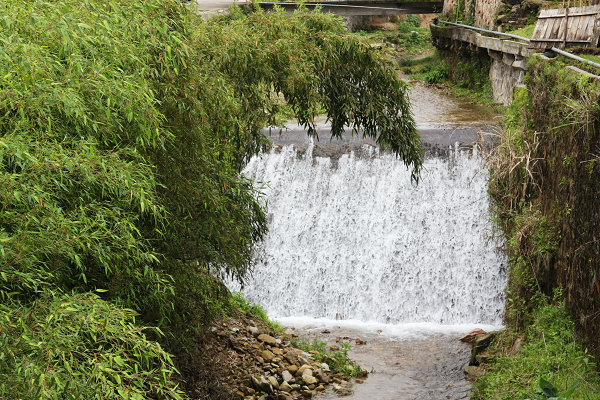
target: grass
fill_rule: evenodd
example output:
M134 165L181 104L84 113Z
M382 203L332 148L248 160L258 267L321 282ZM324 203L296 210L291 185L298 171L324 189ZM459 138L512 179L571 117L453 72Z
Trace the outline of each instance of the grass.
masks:
M264 309L260 305L255 303L250 300L246 299L241 293L237 292L232 294L230 301L231 309L232 311L237 310L244 312L248 312L267 324L272 330L279 332L284 332L285 328L275 322L271 321L268 317Z
M535 23L533 24L524 26L524 27L517 29L513 31L507 31L507 34L508 33L529 38L533 37L533 32L535 28Z
M328 350L326 343L315 339L312 340L304 338L292 338L292 344L296 347L301 349L306 352L310 352L315 360L321 361L327 363L330 368L333 372L341 373L348 378L358 376L363 369L357 364L349 358L348 353L350 349L350 345L346 343L342 343L339 347L339 349L334 351Z
M518 354L511 356L508 351L520 334L510 330L504 331L492 348L492 361L486 366L487 374L476 381L474 394L471 399L482 400L508 400L532 398L542 379L551 383L560 393L564 393L574 384L579 383L569 400L587 400L600 399L600 379L593 359L575 338L573 324L563 303L555 304L546 304L533 312L533 322L525 332L524 345Z

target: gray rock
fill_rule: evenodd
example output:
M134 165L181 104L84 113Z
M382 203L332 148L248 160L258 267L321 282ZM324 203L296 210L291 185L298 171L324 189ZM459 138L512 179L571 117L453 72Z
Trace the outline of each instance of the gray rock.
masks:
M271 336L266 334L261 334L258 336L258 340L265 343L273 346L277 346L278 342L276 341L279 340Z
M303 375L305 370L310 369L310 365L309 365L306 363L305 363L299 368L295 374L297 376L301 376ZM310 372L310 375L312 375L312 369Z
M267 378L269 382L272 386L273 388L277 389L279 388L279 384L277 380L274 376L270 376Z
M261 391L267 393L273 393L273 388L269 381L263 376L262 375L258 378L254 376L251 377L252 383L254 387L257 391Z
M280 390L287 392L291 392L293 390L292 386L290 386L285 380L279 387Z
M258 333L258 328L253 326L249 326L247 329L252 335L256 336Z
M292 380L293 379L293 375L287 370L283 370L285 371L282 371L281 375L284 382L288 382Z

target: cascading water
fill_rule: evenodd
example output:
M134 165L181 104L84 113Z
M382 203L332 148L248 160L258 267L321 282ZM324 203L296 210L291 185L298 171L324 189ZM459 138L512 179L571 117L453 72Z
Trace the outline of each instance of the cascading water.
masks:
M342 155L334 166L330 158L311 156L312 144L303 155L290 146L253 158L244 170L245 175L268 186L263 189L268 206L270 232L258 252L261 258L250 280L242 290L245 295L263 306L271 317L316 317L332 319L351 319L392 324L418 323L451 324L501 324L504 302L503 290L506 282L506 257L498 248L501 244L494 236L493 224L490 220L487 187L488 175L479 156L454 150L449 157L426 158L418 186L411 183L410 171L392 154L379 154L377 149L366 146L360 156L353 154Z

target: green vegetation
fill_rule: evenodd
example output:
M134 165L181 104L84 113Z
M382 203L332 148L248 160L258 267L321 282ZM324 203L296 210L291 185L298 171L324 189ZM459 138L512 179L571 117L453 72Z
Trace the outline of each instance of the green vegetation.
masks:
M250 300L246 299L240 292L236 292L231 295L230 299L230 303L231 311L235 311L248 312L256 317L268 325L272 330L280 332L284 332L285 330L282 326L273 321L269 320L265 311L260 305L255 303Z
M408 15L406 20L396 23L397 29L393 30L386 30L376 29L362 30L355 32L355 35L365 38L375 45L377 44L386 46L393 56L402 59L429 52L433 52L434 48L431 41L431 33L428 27L420 28L421 21L419 17L415 15Z
M492 175L490 186L500 224L507 238L507 249L510 260L506 321L508 328L496 342L486 376L477 380L477 399L512 399L565 397L571 399L600 399L600 380L598 376L596 361L600 355L598 324L594 320L600 309L600 292L596 268L598 260L593 240L599 222L589 217L598 207L599 196L597 154L600 86L590 78L567 70L560 60L547 61L534 57L529 60L529 72L526 78L526 88L516 90L513 102L506 112L505 130L498 148L490 160Z
M532 323L524 332L523 346L517 354L502 354L506 350L514 346L516 334L510 331L503 332L492 350L494 357L487 367L487 374L477 380L473 399L499 400L530 399L535 392L545 388L550 392L550 387L543 384L544 381L551 382L557 391L563 394L576 384L568 399L600 399L600 379L591 356L584 350L575 338L573 324L563 303L557 301L555 305L548 304L537 308L531 313ZM538 393L541 397L544 393Z
M334 350L327 350L327 343L315 339L311 340L303 338L292 338L292 344L306 352L310 352L315 360L322 361L328 364L328 365L332 371L344 374L347 377L356 377L364 371L359 365L355 363L349 358L348 353L350 349L350 345L346 343L341 343L338 349Z
M469 52L461 55L441 54L437 50L434 54L419 58L407 58L399 60L399 65L402 71L412 79L419 80L433 84L442 84L449 94L459 98L469 98L476 103L491 106L497 104L493 98L488 74L489 68L489 61L484 57L480 57Z
M508 30L505 32L520 36L528 38L531 38L533 34L535 27L535 21L534 23L515 30Z
M0 392L2 399L145 399L149 398L182 399L183 394L171 380L176 371L171 358L158 343L148 340L145 335L146 328L136 324L135 312L115 306L93 294L57 295L52 296L47 293L27 309L10 304L1 306L0 355Z
M177 0L59 0L55 1L11 0L0 2L0 299L0 398L114 398L125 399L185 397L173 383L181 378L163 347L179 359L200 359L196 351L199 334L210 320L230 308L229 293L219 279L224 276L243 281L253 267L253 246L263 238L267 226L258 188L238 173L246 161L268 144L260 128L273 121L283 103L292 109L298 119L313 135L315 114L323 108L331 121L334 135L341 135L345 124L359 129L399 155L418 177L422 152L405 97L406 90L386 56L349 34L339 17L300 10L292 16L284 12L244 14L237 6L227 15L206 21Z

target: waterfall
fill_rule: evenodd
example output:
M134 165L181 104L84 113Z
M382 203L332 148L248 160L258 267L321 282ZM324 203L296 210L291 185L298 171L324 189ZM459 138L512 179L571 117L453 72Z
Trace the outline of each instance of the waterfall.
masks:
M488 175L480 156L455 150L448 157L426 158L418 186L411 183L410 171L395 156L366 145L361 154L344 154L338 160L312 156L312 146L302 155L289 145L276 151L254 157L242 172L257 183L267 185L263 189L268 208L270 232L256 253L259 260L251 278L242 290L247 297L263 306L271 317L308 317L368 321L390 324L421 323L448 324L501 324L504 305L507 259L499 248L502 244L490 218L487 189Z

